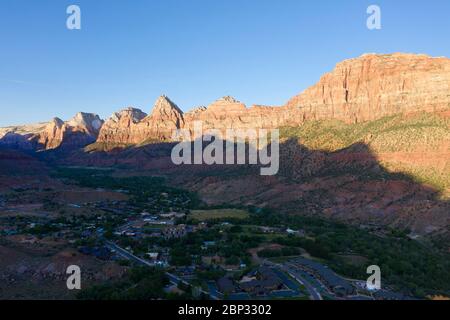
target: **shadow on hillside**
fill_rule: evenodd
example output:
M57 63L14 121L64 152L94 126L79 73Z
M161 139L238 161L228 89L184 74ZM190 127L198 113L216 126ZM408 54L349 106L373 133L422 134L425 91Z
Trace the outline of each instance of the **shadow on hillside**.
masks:
M33 135L23 135L13 132L9 132L0 139L0 148L24 151L30 152L45 150L45 145L37 140ZM64 155L84 146L95 142L96 138L85 133L81 132L67 132L64 137L63 142L54 150L57 155Z
M27 151L31 151L35 149L35 143L29 139L29 137L25 135L21 135L16 133L11 132L7 132L1 139L0 137L0 148Z
M438 233L446 229L450 222L450 205L448 201L439 200L440 192L432 187L420 184L414 177L404 173L393 173L383 167L374 152L365 143L357 143L347 148L333 152L310 149L299 143L297 139L290 139L280 144L279 173L275 176L260 176L261 164L253 165L176 165L172 163L170 155L175 143L160 143L111 151L87 152L81 149L73 150L63 148L39 153L39 158L50 164L100 167L105 166L114 167L130 175L163 175L168 177L170 183L198 192L205 202L214 205L253 205L272 208L285 213L317 214L331 218L342 219L357 223L379 223L408 228L419 233ZM246 160L253 149L246 145Z
M362 142L354 144L347 148L332 152L321 150L313 150L299 143L297 139L292 138L280 143L279 171L276 176L295 182L306 182L316 178L351 175L362 181L369 180L401 180L417 185L416 179L408 174L389 172L381 165L376 155L367 144ZM235 157L232 165L216 164L210 165L202 164L190 164L174 165L171 159L171 151L177 143L156 143L140 147L118 148L108 152L102 151L86 152L80 149L62 148L47 151L40 154L42 160L59 165L66 164L88 166L114 166L120 169L155 171L166 169L170 172L188 176L200 174L202 176L236 176L232 173L259 176L261 167L268 167L259 163L255 165L243 164L236 164L238 144L234 145ZM429 195L428 199L437 199L440 195L438 191L426 186L420 186ZM249 154L258 151L245 144L245 159L249 160ZM194 146L194 141L190 145L193 154ZM202 151L209 144L204 142ZM225 150L222 162L226 162ZM195 161L192 153L191 163ZM269 157L271 148L269 144ZM223 142L224 151L226 148Z

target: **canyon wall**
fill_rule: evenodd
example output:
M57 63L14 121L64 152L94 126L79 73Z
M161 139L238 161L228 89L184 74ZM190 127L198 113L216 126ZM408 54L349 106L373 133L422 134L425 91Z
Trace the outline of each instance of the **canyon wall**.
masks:
M128 144L137 144L153 140L170 140L173 130L181 127L192 131L194 121L202 121L204 129L220 129L277 128L287 126L298 126L307 121L314 120L335 119L350 123L366 122L401 113L434 112L448 110L450 106L450 58L433 58L425 55L399 54L381 55L367 54L358 58L346 60L338 64L333 71L324 75L316 84L290 100L283 106L274 107L262 106L252 106L248 108L242 103L231 97L225 97L214 102L207 107L201 107L183 114L179 108L166 97L160 97L156 103L151 116L137 121L126 121L113 130L106 126L102 130L98 141L105 145ZM118 136L115 132L122 132Z
M4 135L0 135L0 146L19 149L40 151L56 149L61 147L68 148L78 148L95 142L97 138L103 123L99 116L95 114L78 112L71 120L65 122L59 118L55 118L47 123L42 123L35 125L28 125L4 128L2 133L1 129L0 132Z
M292 99L287 104L287 108L299 110L305 119L337 119L347 122L359 122L370 121L394 114L425 111L426 112L434 112L450 108L450 58L434 58L424 55L402 54L381 55L367 54L355 59L346 60L338 64L332 72L324 75L318 83Z
M272 107L266 106L253 106L249 107L231 97L225 97L212 103L207 107L201 107L185 113L165 95L158 98L149 116L140 110L131 107L113 114L105 123L96 115L80 113L67 123L55 118L39 132L21 133L19 136L14 132L3 129L3 139L0 135L0 145L14 144L31 147L27 143L34 144L37 149L54 149L64 145L68 147L78 147L95 142L88 150L106 150L161 141L170 141L175 129L193 129L194 121L202 121L204 129L234 129L295 127L312 120L336 119L349 123L367 122L392 115L425 112L440 112L450 109L450 58L435 58L424 55L404 54L397 53L388 55L367 54L357 58L346 60L338 64L333 71L324 75L317 83L289 101L283 106Z

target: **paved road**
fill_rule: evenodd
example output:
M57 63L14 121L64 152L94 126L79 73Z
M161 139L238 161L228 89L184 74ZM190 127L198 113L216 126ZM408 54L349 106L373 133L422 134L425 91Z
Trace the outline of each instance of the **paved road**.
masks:
M318 290L305 279L299 271L291 267L286 265L282 265L281 268L291 276L299 282L304 285L313 300L323 300L322 296L321 295Z
M291 279L287 276L285 272L283 272L278 268L273 268L273 270L277 275L289 289L293 294L293 295L297 295L297 296L302 294L300 288L298 281L295 281Z
M268 260L264 260L264 263L280 270L287 273L292 277L298 282L303 285L304 285L310 296L312 300L323 300L322 296L321 295L318 290L305 279L304 278L298 271L286 264L277 264L272 262Z
M296 281L305 286L305 287L313 300L324 300L318 290L305 279L300 272L288 264L276 264L268 260L265 260L264 263L287 273L296 280ZM120 247L114 243L110 241L105 241L107 247L126 259L134 261L139 264L154 267L154 264L148 261L136 256L128 251ZM173 274L166 272L170 282L176 285L182 283L186 285L190 285L188 282L180 278ZM204 294L208 295L214 300L220 300L220 298L212 289L208 292L201 289L200 291Z
M110 241L106 241L105 244L108 248L115 251L119 255L126 259L134 261L139 264L145 265L147 266L154 267L154 264L141 258L136 256L128 251L120 247L114 243ZM166 272L170 282L176 285L182 283L186 285L191 286L191 284L177 276L168 272ZM207 292L200 288L200 292L206 295L210 296L211 299L215 300L219 300L221 299L212 292Z
M147 266L154 267L154 264L150 263L150 262L138 257L134 255L128 251L118 246L114 243L109 241L106 241L106 245L109 249L113 250L119 255L125 258L125 259L132 260L140 264L146 265Z
M218 298L214 300L221 300L225 297L222 296L224 295L219 292L215 283L215 281L208 281L207 285L208 285L209 292L210 296L214 296Z

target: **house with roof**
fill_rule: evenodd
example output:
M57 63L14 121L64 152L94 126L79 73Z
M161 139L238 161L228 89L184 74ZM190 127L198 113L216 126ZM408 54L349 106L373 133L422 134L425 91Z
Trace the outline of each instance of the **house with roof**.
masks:
M356 290L354 286L350 282L343 278L337 275L330 269L326 266L314 261L305 258L299 257L294 260L295 266L308 273L323 283L331 291L338 296L342 296L341 297L355 294Z
M217 285L219 292L221 292L223 294L228 294L233 293L236 291L236 287L233 280L228 276L225 276L217 280Z
M252 272L246 276L240 281L239 286L242 290L248 293L253 296L261 296L270 294L272 291L281 289L283 287L283 283L273 270L267 267L263 266Z

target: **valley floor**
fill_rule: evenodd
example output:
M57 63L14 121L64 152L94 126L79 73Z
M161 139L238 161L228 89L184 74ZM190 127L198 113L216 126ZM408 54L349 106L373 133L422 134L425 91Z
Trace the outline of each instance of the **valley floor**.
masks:
M407 232L378 226L374 224L362 224L353 227L332 220L282 213L277 210L250 205L210 206L194 193L167 185L167 179L149 174L137 176L118 169L103 170L84 168L56 168L46 178L24 179L24 184L2 190L0 208L0 248L2 259L0 267L0 297L7 299L123 299L172 298L249 299L406 299L439 295L448 296L449 257L428 239L414 240ZM381 265L384 289L374 293L365 289L366 267L373 264ZM67 290L65 270L70 265L80 265L83 276L83 290L76 292ZM151 278L142 268L155 270Z

